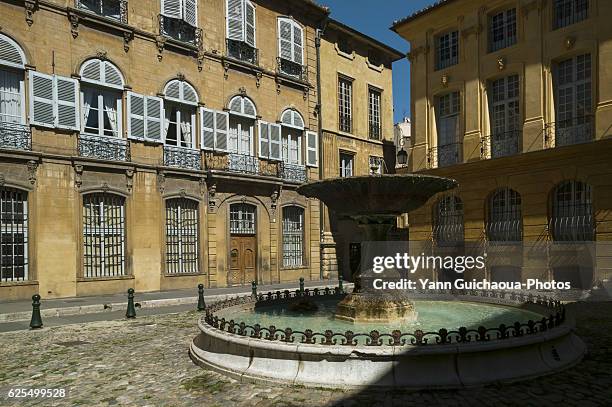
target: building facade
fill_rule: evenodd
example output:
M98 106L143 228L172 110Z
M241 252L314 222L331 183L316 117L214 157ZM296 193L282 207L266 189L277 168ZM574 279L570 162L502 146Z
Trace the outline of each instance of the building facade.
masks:
M411 240L430 240L439 245L466 241L486 244L505 242L555 243L573 241L604 243L612 239L612 169L610 158L612 151L612 78L608 66L612 61L612 29L606 20L612 13L612 3L599 0L553 0L509 1L445 0L395 23L393 29L411 43L412 144L409 162L411 171L447 176L458 180L459 188L449 194L434 197L426 206L409 215ZM534 278L570 280L576 288L587 288L611 275L612 265L609 250L600 250L593 264L552 264L544 258L537 267L487 267L485 278L501 280Z
M321 227L320 202L298 195L294 189L303 182L320 178L320 132L317 55L321 44L318 38L330 11L310 1L188 0L28 0L24 2L0 1L0 201L2 213L0 299L26 299L36 292L47 298L123 292L128 288L147 291L194 287L199 283L213 287L292 281L321 279L320 244Z

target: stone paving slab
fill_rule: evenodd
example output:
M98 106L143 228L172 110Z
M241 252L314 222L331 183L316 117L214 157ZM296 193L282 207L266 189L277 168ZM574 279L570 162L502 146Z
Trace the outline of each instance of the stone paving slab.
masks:
M577 332L587 344L589 352L582 363L566 371L548 376L510 384L501 384L463 390L395 392L368 389L344 391L243 383L203 369L193 364L187 354L189 343L198 332L195 321L202 315L194 311L176 314L144 316L133 320L103 321L0 334L0 406L263 406L287 406L291 407L328 406L553 406L612 406L612 303L579 303L569 305L577 320ZM6 394L9 387L44 388L66 388L69 392L65 399L7 399Z

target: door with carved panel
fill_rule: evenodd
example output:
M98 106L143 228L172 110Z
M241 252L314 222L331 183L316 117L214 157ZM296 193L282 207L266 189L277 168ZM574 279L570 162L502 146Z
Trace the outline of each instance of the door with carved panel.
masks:
M256 207L245 203L230 205L230 259L229 263L230 267L228 278L228 284L233 286L240 285L248 285L253 281L257 281L256 262L256 249L257 245L256 230Z

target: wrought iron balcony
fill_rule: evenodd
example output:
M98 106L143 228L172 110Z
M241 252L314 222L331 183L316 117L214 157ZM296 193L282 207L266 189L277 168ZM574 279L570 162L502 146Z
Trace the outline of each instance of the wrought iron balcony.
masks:
M308 80L307 70L307 66L299 64L290 60L284 59L285 58L277 58L278 72L285 75L290 76L305 82Z
M307 181L307 172L305 166L285 163L284 162L279 164L280 173L280 177L285 180L292 182L297 182L302 183Z
M112 161L130 161L130 148L127 140L118 138L110 137L81 134L78 139L78 150L80 156Z
M31 150L31 131L29 126L5 122L0 122L0 148L4 149L25 150Z
M518 242L522 240L522 234L523 226L521 220L513 219L508 219L504 220L492 221L487 222L486 227L487 238L491 242Z
M201 155L200 151L189 148L165 145L164 146L164 166L182 168L184 169L201 170L202 167L201 162Z
M545 131L545 145L549 148L584 143L592 141L594 136L594 117L591 115L586 115L546 124Z
M202 46L202 30L189 24L185 20L168 17L163 15L158 15L159 23L159 30L160 34L171 38L181 42L192 44L199 48Z
M230 153L228 156L228 171L244 173L249 174L259 174L259 161L257 157L248 155Z
M452 165L457 164L461 162L461 143L449 143L451 144L440 145L429 149L428 160L428 168L438 168Z
M254 65L258 65L258 49L251 46L245 42L227 39L226 41L227 49L227 55L234 59Z
M519 144L521 139L519 130L506 131L508 132L495 133L489 136L485 136L481 141L481 159L496 158L518 154L520 150Z
M92 12L98 15L114 19L126 24L128 21L128 0L75 0L75 8L76 8Z

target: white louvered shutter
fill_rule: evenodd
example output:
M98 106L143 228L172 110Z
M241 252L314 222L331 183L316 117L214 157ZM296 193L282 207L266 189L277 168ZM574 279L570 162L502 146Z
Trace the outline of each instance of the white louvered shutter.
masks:
M12 67L19 68L23 69L25 61L23 61L21 53L18 47L9 40L8 37L4 37L0 34L0 61L3 65L7 65Z
M255 7L250 1L246 0L245 3L244 35L246 43L254 48L256 47L256 20Z
M78 107L79 93L79 84L77 80L70 78L56 76L55 79L56 84L57 106L57 127L62 129L79 130L79 111Z
M85 66L82 68L81 75L82 80L98 83L102 83L102 62L98 59L92 59L94 60L87 61Z
M318 165L318 135L316 132L308 131L306 133L306 145L307 149L306 154L306 166L317 167Z
M182 17L182 0L161 0L161 14L167 17L181 19Z
M228 151L228 139L229 117L229 113L220 111L215 111L215 151Z
M244 41L244 11L243 7L244 3L244 0L227 0L227 38L231 40L240 41Z
M111 63L105 60L103 64L104 82L105 84L111 86L119 88L123 88L123 82L121 74L117 68Z
M281 153L281 127L279 124L271 123L269 130L269 141L270 151L269 158L275 160L282 160Z
M303 49L303 43L302 28L295 24L293 26L293 61L298 64L302 65L303 61L302 53Z
M288 20L284 19L279 19L279 49L280 57L287 60L292 60L292 24Z
M54 81L53 76L42 74L34 71L30 71L29 76L29 91L30 113L30 124L53 128L55 125L54 89Z
M197 27L197 0L184 0L184 12L183 19L189 24L194 27Z
M214 150L215 144L215 131L214 127L215 115L215 111L201 107L200 109L201 131L201 148L205 150Z
M162 136L163 132L164 114L164 110L163 99L156 97L148 96L145 98L146 114L145 118L146 122L146 131L145 136L148 141L160 143L164 141Z
M145 137L145 96L131 92L127 92L127 136L131 139L143 140Z
M262 121L263 122L259 122L259 158L269 158L269 130L270 124Z

